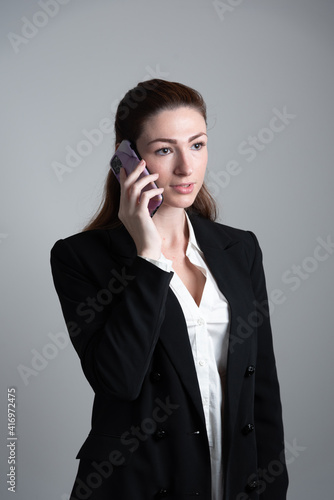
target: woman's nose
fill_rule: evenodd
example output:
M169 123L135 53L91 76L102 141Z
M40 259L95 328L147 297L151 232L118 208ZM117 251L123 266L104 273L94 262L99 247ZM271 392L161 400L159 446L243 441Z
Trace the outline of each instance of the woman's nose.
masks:
M192 171L193 171L192 162L190 156L187 152L179 152L176 159L175 173L178 175L182 175L187 176L191 175Z

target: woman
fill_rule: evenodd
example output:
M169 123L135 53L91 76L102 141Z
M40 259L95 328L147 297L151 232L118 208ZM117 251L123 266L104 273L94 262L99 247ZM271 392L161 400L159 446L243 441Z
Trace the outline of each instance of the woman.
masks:
M198 497L208 500L285 500L287 486L281 406L273 349L261 252L255 234L215 223L215 204L204 184L207 156L206 114L205 103L198 92L181 84L154 79L140 84L128 92L118 106L115 123L116 148L123 139L133 142L143 160L128 177L122 168L120 185L110 170L108 177L104 204L84 232L57 242L51 252L51 259L54 281L72 342L80 358L84 372L95 393L91 432L76 457L81 460L70 500L90 499L145 500L158 498L183 499ZM161 192L164 201L151 219L148 209L148 201ZM138 178L147 164L150 175L143 179ZM142 189L154 181L159 186L141 193Z

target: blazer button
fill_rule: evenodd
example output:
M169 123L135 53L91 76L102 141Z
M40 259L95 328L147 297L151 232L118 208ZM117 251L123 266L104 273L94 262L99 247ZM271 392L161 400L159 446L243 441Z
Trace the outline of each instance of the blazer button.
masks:
M245 374L246 377L248 377L252 376L255 372L255 367L252 365L251 365L247 367Z
M250 423L248 423L244 428L243 426L242 432L245 436L246 435L253 431L254 429L254 425Z
M258 488L259 484L258 481L254 480L250 482L249 482L246 487L246 490L250 492L253 491Z
M163 429L158 429L154 434L154 438L157 440L161 440L165 438L167 434Z
M164 498L168 495L168 491L166 489L162 488L157 492L158 493L154 496L158 499L160 498Z
M151 371L150 378L152 382L156 382L160 381L161 377L161 374L159 372L155 371L153 371L152 373Z

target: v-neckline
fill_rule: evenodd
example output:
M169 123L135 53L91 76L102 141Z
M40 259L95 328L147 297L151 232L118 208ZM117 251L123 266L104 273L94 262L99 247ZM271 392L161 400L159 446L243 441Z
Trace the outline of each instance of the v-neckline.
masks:
M205 280L200 300L198 304L183 281L174 269L173 270L173 271L177 277L177 278L181 284L181 286L185 289L187 294L194 305L195 305L198 311L201 307L205 291L207 287L208 278L206 274L200 269L198 269L200 267L195 264L191 263L203 274Z

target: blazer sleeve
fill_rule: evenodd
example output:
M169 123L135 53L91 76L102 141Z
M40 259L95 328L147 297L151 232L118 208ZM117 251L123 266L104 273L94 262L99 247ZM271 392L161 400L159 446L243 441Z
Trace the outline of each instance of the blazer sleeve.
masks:
M88 270L66 238L57 242L51 250L51 266L54 283L60 302L71 340L80 358L84 374L95 392L100 392L130 401L138 398L159 334L160 327L164 318L166 298L173 273L166 272L137 256L131 265L123 268L111 259L110 266L118 280L111 278L107 286L101 285L91 269L99 266L98 257Z
M273 347L273 342L269 314L269 308L264 271L262 261L262 253L256 237L253 233L249 231L253 238L255 251L251 271L252 286L256 300L257 308L258 336L256 369L255 374L255 390L254 411L255 429L256 435L260 486L259 491L261 500L285 500L288 483L288 477L286 467L284 449L284 437L280 393Z

